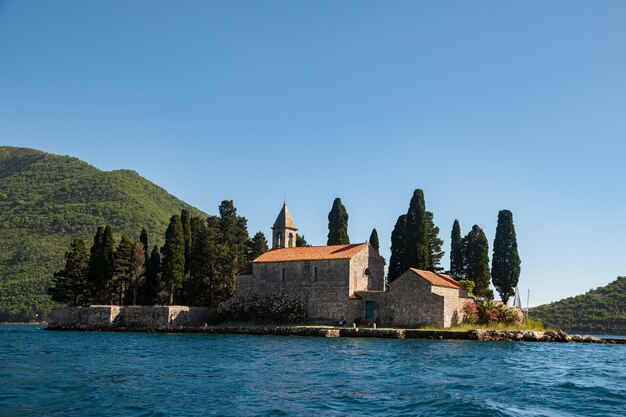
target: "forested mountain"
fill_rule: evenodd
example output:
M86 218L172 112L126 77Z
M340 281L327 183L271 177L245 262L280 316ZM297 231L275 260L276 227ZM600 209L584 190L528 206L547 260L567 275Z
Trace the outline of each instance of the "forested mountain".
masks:
M585 294L530 309L530 316L534 318L541 318L545 326L560 328L569 332L599 334L619 334L626 335L626 277L618 277L616 280L605 286L590 291Z
M110 224L115 234L124 234L137 241L143 226L148 230L151 245L162 242L170 217L185 208L193 215L206 215L173 196L133 171L123 170L104 172L76 158L51 154L31 149L0 146L0 320L11 318L26 318L47 312L54 306L46 292L54 271L63 265L65 253L74 237L83 238L89 247L98 225Z

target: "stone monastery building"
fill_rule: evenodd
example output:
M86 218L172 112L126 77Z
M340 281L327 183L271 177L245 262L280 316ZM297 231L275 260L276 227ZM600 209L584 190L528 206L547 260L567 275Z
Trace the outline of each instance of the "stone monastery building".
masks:
M379 320L384 323L405 326L427 325L446 328L462 321L462 305L467 299L467 291L456 281L447 275L414 269L410 269L391 283L389 289L385 291L384 258L368 243L326 246L296 247L296 226L285 202L272 229L272 249L254 260L252 264L252 274L237 276L237 293L248 292L295 295L301 298L310 320L317 321L353 320L360 317L369 321Z

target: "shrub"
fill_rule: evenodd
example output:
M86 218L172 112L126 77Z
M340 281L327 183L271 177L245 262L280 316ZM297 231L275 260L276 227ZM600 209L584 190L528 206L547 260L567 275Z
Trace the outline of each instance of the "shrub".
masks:
M234 321L251 321L260 322L291 323L304 322L307 317L302 303L299 297L291 295L279 295L259 294L252 292L248 292L237 295L220 304L217 311L223 320Z
M499 322L499 316L500 310L496 304L491 300L483 300L477 304L478 315L478 319L479 323L484 324L495 323Z
M463 322L473 324L477 322L478 318L478 312L477 307L474 301L469 300L464 302L462 309L464 315Z
M524 314L519 308L515 307L511 307L503 305L499 312L499 322L509 325L515 325L524 323Z
M475 289L475 285L474 281L468 280L459 280L458 282L467 290L469 298L474 296L473 291L474 287Z

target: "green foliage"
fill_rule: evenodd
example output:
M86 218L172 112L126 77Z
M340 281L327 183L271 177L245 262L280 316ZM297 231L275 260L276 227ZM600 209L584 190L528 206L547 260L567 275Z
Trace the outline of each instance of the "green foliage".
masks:
M165 243L162 249L163 256L161 269L162 277L162 281L168 294L169 300L169 305L174 305L174 295L177 290L181 288L183 280L185 261L185 244L181 220L179 215L173 215L170 220L165 236Z
M466 273L467 279L472 280L475 284L475 288L474 292L477 296L489 298L489 281L490 275L489 266L488 243L487 239L482 229L478 226L474 225L471 231L463 238L463 248L465 264L464 269Z
M450 276L458 281L465 278L464 270L463 245L459 221L455 219L452 230L451 235L450 265Z
M161 280L161 258L159 249L157 245L155 245L146 264L144 291L144 304L149 305L154 305L163 304L163 288Z
M64 252L76 237L90 242L98 225L110 224L115 231L131 236L138 236L144 226L150 235L162 238L171 215L185 208L194 216L202 213L170 195L166 191L129 170L103 172L75 158L54 155L26 148L0 147L0 222L2 229L0 236L0 316L4 319L31 319L37 314L42 318L57 305L47 293L52 279L51 271L62 269L64 262Z
M592 290L582 295L561 300L553 303L532 308L529 313L530 317L543 320L544 325L555 328L560 328L568 332L575 332L597 334L619 334L626 335L626 277L618 277L616 280L603 287Z
M124 235L122 235L114 254L114 269L115 273L114 277L113 290L116 294L114 302L120 305L124 305L124 301L126 296L126 289L127 289L131 278L133 247L133 243Z
M258 294L251 292L247 293L239 294L220 304L218 308L218 312L221 318L226 321L249 321L267 323L298 323L306 321L306 313L304 307L300 298L292 295L282 295Z
M511 296L515 295L515 289L519 280L521 263L518 252L515 229L513 223L513 218L512 213L508 210L501 210L498 216L498 220L494 244L491 275L492 275L492 281L501 298L502 302L506 304Z
M138 241L133 244L131 255L131 267L129 285L132 292L132 305L137 305L140 300L143 305L143 299L139 298L141 294L140 289L145 277L146 267L146 260L144 244Z
M379 240L377 230L374 228L371 233L369 240L370 245L377 251L379 251L379 245L380 247Z
M250 261L252 261L269 250L268 243L266 238L264 234L260 231L254 235L249 244L249 257ZM296 242L298 241L298 237L296 237Z
M139 240L142 244L144 248L144 256L146 260L148 259L149 255L148 250L149 252L149 244L148 233L146 229L142 227L142 231L141 231Z
M461 280L457 281L468 291L468 296L470 297L474 297L473 289L475 288L475 284L474 281L468 280Z
M431 270L438 273L443 272L444 268L440 267L441 260L445 253L442 249L443 244L443 240L439 238L440 229L434 223L434 216L432 212L426 210L426 218L428 234L428 244Z
M246 272L248 267L249 260L248 255L248 245L249 237L247 229L247 220L244 216L239 216L232 200L223 200L219 207L219 243L220 247L219 252L218 266L219 270L219 299L226 299L234 294L235 286L235 277Z
M422 190L416 189L412 196L406 218L406 228L404 258L402 265L402 273L410 268L415 268L423 270L432 270L432 263L430 257L428 231L428 224L425 206L424 194Z
M328 217L328 228L329 228L327 245L341 245L350 244L350 241L348 233L348 214L340 198L335 198L334 202Z
M306 247L310 246L306 240L304 235L302 235L296 234L296 246L299 247Z
M192 242L192 238L190 220L190 215L187 209L183 209L180 216L183 234L184 240L184 250L185 266L184 270L186 275L189 271L189 265L191 250Z
M404 272L403 267L403 262L405 250L406 222L406 215L400 215L398 218L391 235L391 254L388 272L388 282L392 282Z
M49 292L53 301L65 304L71 306L84 305L89 304L90 294L86 279L89 258L84 240L76 239L72 242L70 251L66 252L65 257L66 261L64 269L54 273L54 277Z

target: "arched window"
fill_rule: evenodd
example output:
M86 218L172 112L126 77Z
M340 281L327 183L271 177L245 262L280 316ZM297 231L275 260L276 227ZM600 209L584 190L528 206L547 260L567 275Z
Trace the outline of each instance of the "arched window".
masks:
M282 234L279 232L277 232L276 235L276 246L278 247L282 247L283 245L283 241Z
M365 267L364 274L364 275L369 276L370 274L370 270L368 266L366 269Z
M288 243L288 247L290 247L290 248L294 246L293 243L293 233L289 233Z

